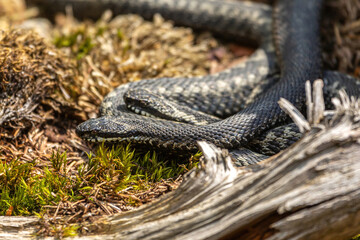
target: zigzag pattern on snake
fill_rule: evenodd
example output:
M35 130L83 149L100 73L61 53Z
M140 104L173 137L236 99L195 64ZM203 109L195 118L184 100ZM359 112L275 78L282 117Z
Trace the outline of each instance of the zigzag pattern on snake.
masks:
M228 3L213 1L206 2L190 0L172 1L159 0L153 1L142 0L126 1L107 1L100 3L113 5L110 9L139 13L148 18L158 11L166 18L170 18L181 24L204 28L234 36L245 36L260 42L260 47L245 63L219 74L196 78L162 79L148 80L122 85L106 97L101 107L102 118L88 120L77 128L78 135L88 140L129 141L158 147L191 151L196 150L196 140L204 140L214 143L220 147L227 148L242 161L237 162L241 165L251 164L265 157L241 148L245 146L260 149L262 153L271 154L287 146L298 138L300 134L294 135L294 124L284 128L274 128L286 122L287 118L276 103L280 97L286 98L300 109L304 109L304 87L306 79L313 80L322 77L321 61L318 35L319 29L318 21L320 12L321 1L306 0L278 1L274 8L273 29L271 25L271 8L265 5L244 3ZM331 98L339 88L345 88L350 95L359 95L357 86L351 77L332 72L325 72L324 76L326 97ZM58 5L68 1L74 4L74 9L80 9L85 2L95 2L90 0L54 1ZM281 76L279 80L276 75L279 71L274 51L274 36ZM163 120L150 116L160 113ZM264 149L260 140L269 142ZM137 115L130 111L141 113L146 116ZM269 88L276 80L277 82L273 87ZM245 99L251 95L250 101ZM276 141L280 138L286 140Z

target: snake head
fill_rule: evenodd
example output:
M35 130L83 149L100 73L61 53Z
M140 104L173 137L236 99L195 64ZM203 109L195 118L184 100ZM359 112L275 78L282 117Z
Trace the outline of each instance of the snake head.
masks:
M119 142L131 140L132 136L136 136L137 134L135 129L129 124L125 121L119 121L119 118L110 116L105 116L100 118L90 119L82 123L76 128L76 132L78 136L79 136L85 140L95 142L103 142L101 141L110 142Z
M106 116L88 120L78 125L76 132L78 136L87 141L96 142L130 142L141 145L175 150L175 149L182 150L189 150L193 151L197 149L196 141L191 142L187 141L184 141L184 138L179 138L177 133L173 133L169 127L172 126L170 122L159 119L148 118L143 116L142 117L147 119L137 119L124 117ZM171 136L167 138L162 136L164 131L170 133ZM179 126L184 124L179 123Z

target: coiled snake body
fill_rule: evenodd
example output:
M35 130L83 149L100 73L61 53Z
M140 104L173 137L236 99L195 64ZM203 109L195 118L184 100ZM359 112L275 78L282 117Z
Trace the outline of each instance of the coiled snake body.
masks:
M263 156L244 150L243 146L257 145L256 138L282 134L297 131L293 124L285 128L275 128L289 121L276 102L282 97L286 99L303 111L305 102L305 81L324 78L329 98L337 89L345 88L350 95L359 95L357 86L352 78L342 74L330 72L325 72L323 77L319 36L319 22L322 0L278 0L272 10L268 6L259 4L185 0L173 1L159 0L151 1L147 0L119 1L70 0L65 1L51 0L47 4L59 5L71 2L75 10L87 2L93 2L107 6L114 10L121 8L121 12L134 12L150 18L155 11L181 24L204 28L230 35L245 36L260 42L260 47L245 63L221 73L204 77L171 79L167 78L141 81L120 86L105 98L101 107L102 117L88 120L77 127L77 134L88 141L128 141L167 149L192 151L197 149L196 142L200 140L211 142L220 147L229 149L239 160L240 165L250 164L262 160ZM289 138L287 144L295 140L300 134L296 134ZM251 95L253 100L244 99ZM156 114L163 119L152 117ZM273 20L269 17L273 11ZM253 92L253 88L261 91ZM280 145L273 140L274 145ZM280 71L280 78L276 75Z

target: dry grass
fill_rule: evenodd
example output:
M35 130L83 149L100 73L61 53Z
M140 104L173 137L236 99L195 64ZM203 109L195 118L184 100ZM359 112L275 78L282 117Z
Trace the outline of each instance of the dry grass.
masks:
M323 58L326 69L327 68L338 70L342 72L350 74L357 77L360 77L360 2L357 0L330 0L325 2L324 17L322 30L323 36Z

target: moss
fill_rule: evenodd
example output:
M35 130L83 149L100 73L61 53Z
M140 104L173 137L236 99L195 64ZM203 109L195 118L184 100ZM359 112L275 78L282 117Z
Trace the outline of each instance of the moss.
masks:
M360 234L357 235L351 238L351 240L360 240Z
M129 145L125 146L121 145L117 146L108 147L103 144L97 148L96 154L92 153L88 154L88 162L80 164L76 173L71 173L68 163L66 152L57 152L53 153L50 159L52 167L38 168L35 161L28 163L22 163L19 161L0 162L0 189L1 199L0 203L1 215L23 215L44 214L47 205L57 205L62 202L75 202L81 200L85 200L92 201L98 197L99 192L103 195L116 194L125 189L131 188L134 193L140 190L145 190L150 188L152 183L158 182L164 179L174 179L191 167L195 166L198 160L199 154L194 157L195 160L181 165L176 162L176 160L160 161L158 155L154 152L149 152L144 155L135 154L135 152ZM124 203L136 206L140 203L130 196Z
M70 78L74 73L75 69L73 65L68 62L66 57L59 50L47 43L35 33L23 30L11 30L0 33L0 65L1 69L0 76L0 127L6 123L14 128L23 128L30 125L26 123L34 124L41 121L39 104L53 94L59 87L61 81L71 81ZM50 105L54 105L55 99L53 99Z

